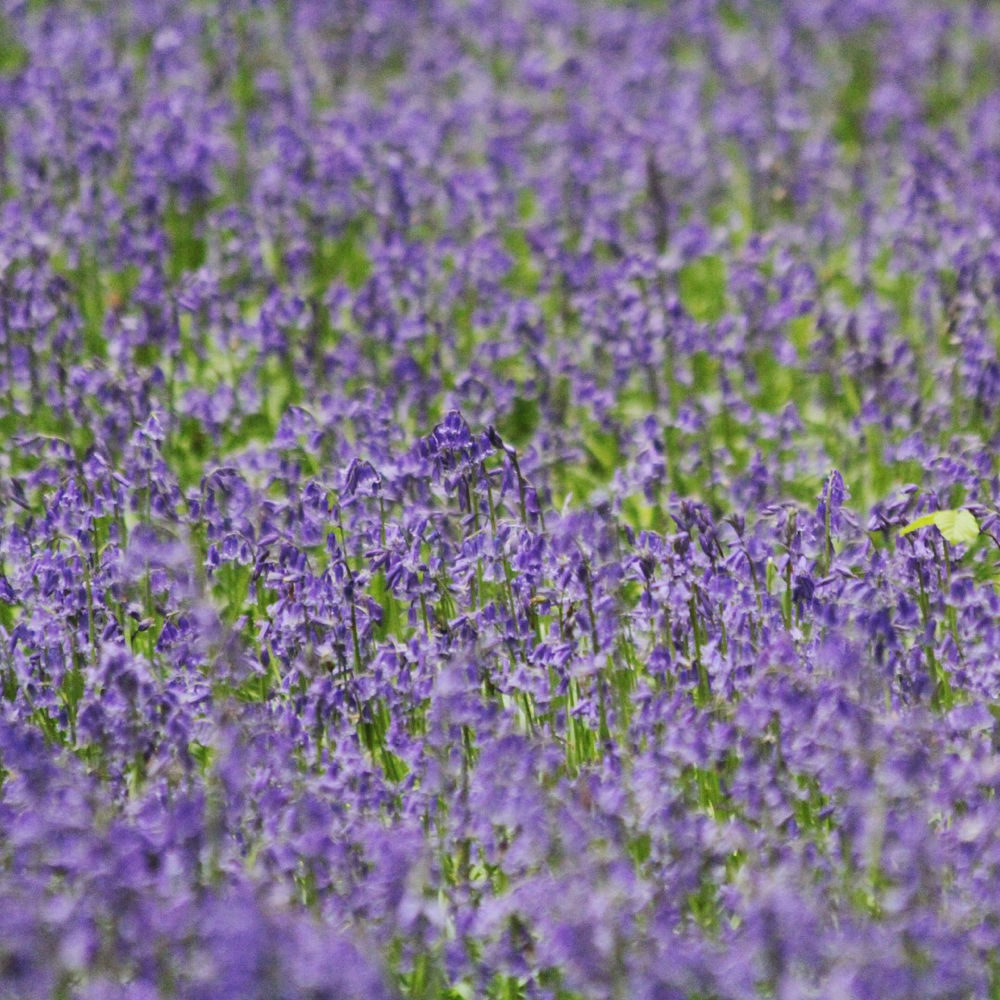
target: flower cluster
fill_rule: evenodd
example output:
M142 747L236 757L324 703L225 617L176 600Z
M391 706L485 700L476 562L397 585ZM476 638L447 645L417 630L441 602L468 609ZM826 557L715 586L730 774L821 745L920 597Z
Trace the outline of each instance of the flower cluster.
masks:
M1000 8L948 0L635 0L388 0L11 2L0 15L0 996L24 1000L154 1000L214 998L657 1000L836 997L923 1000L1000 996L1000 433Z

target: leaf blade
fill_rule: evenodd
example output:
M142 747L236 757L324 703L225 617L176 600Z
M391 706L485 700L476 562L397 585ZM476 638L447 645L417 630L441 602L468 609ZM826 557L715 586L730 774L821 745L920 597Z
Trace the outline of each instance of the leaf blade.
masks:
M911 522L900 531L901 536L932 525L938 528L945 540L952 544L969 544L981 534L978 522L972 513L965 509L937 511L923 516Z

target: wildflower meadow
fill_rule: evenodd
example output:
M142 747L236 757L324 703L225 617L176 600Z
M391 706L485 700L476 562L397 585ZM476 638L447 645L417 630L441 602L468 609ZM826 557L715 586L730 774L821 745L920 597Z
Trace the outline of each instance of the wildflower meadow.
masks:
M0 998L39 1000L999 1000L1000 965L1000 5L979 0L8 0L0 4Z

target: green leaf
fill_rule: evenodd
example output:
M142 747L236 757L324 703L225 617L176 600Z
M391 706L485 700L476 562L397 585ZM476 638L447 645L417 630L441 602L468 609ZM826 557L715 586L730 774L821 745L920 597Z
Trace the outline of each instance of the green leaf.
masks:
M620 463L620 452L618 438L612 433L601 430L595 426L590 428L583 439L582 444L587 456L587 470L602 483L609 481Z
M522 446L529 442L533 436L540 419L540 408L537 401L529 397L518 396L513 399L510 413L498 422L500 432L502 437L516 446Z
M780 363L773 351L764 350L755 352L751 359L752 367L760 390L756 395L756 401L761 408L770 413L779 413L802 387L803 381L802 374Z
M313 245L312 272L313 292L323 295L333 282L341 280L351 289L358 290L367 280L373 267L367 252L364 219L356 218L345 224L336 236L319 238Z
M5 77L14 76L26 68L30 60L29 50L24 46L16 35L14 27L6 18L1 18L0 23L0 76Z
M968 544L975 540L980 532L978 522L968 510L962 509L955 512L944 512L937 522L937 526L947 541L953 544Z
M228 450L242 447L253 441L263 441L268 442L274 439L275 427L270 415L264 412L258 412L245 415L240 422L238 428L227 436L226 445Z
M204 207L197 207L184 211L172 198L166 209L164 220L164 228L170 244L170 253L168 259L168 268L171 278L176 282L183 274L198 270L205 262L207 250L207 241L201 232Z
M727 307L726 297L727 273L725 261L718 255L708 255L693 260L680 269L678 276L679 294L682 305L694 319L707 322L715 322L725 314Z
M541 275L534 262L532 246L523 230L514 228L507 231L504 236L504 246L511 259L511 265L503 280L503 284L511 291L530 296L538 292Z
M932 525L938 528L945 539L952 544L967 544L972 542L978 537L980 530L977 520L967 509L937 511L919 518L909 524L901 530L900 535L905 535L924 527Z
M940 512L936 512L924 516L910 523L900 531L900 536L905 535L917 530L934 524Z
M833 124L832 133L835 140L847 147L859 149L866 139L865 121L878 68L874 51L871 47L864 44L860 42L849 50L850 68L850 77L835 101L837 116Z

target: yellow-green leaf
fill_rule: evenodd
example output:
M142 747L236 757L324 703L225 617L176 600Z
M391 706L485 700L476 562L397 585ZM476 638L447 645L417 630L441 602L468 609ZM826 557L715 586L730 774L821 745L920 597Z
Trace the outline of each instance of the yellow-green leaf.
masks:
M980 533L979 525L975 517L967 510L962 509L955 512L943 512L952 515L952 518L938 519L937 526L947 541L953 544L967 544L973 542Z
M899 534L904 535L924 527L932 525L938 528L945 539L952 544L965 544L973 542L979 534L980 530L977 520L967 509L937 511L919 518L907 525Z

